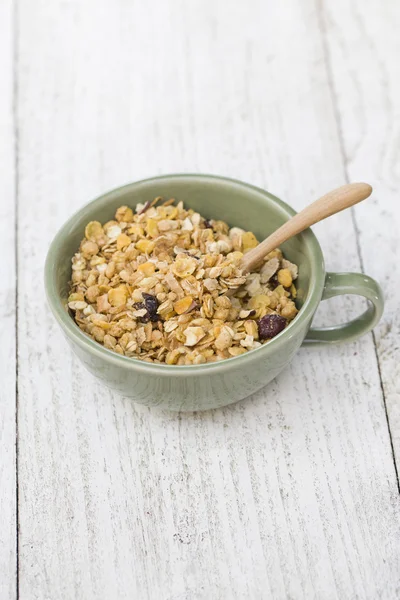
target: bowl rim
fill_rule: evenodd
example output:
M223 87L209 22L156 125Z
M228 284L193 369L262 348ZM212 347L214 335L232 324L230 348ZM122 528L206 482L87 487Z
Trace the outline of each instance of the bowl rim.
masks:
M81 218L101 201L114 199L122 193L141 185L164 180L178 179L197 180L205 181L206 179L218 181L257 192L275 203L288 218L295 215L296 211L288 204L264 189L233 178L218 175L195 173L162 174L120 186L100 195L74 212L60 228L52 240L45 260L44 279L47 300L53 315L68 338L82 349L116 366L162 377L173 375L179 376L200 375L215 371L244 367L255 359L267 359L268 354L277 350L298 333L305 321L310 321L322 296L325 278L325 269L323 255L320 245L313 231L309 228L302 233L305 243L310 246L314 254L316 268L312 268L309 293L298 315L284 330L266 344L245 354L216 362L197 365L171 365L151 363L136 358L120 355L106 348L92 339L79 328L66 310L62 300L56 289L56 265L53 259L56 250L76 220Z

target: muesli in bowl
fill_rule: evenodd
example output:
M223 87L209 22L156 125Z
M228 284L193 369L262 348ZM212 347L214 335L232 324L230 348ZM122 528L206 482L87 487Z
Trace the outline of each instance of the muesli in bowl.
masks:
M183 203L156 197L152 203L137 204L134 211L126 205L116 209L115 219L104 224L93 220L86 225L85 236L72 260L72 278L69 291L68 306L78 326L94 340L116 353L150 362L171 365L196 365L215 362L244 354L265 344L283 330L297 314L295 281L298 274L298 266L285 259L279 248L270 253L256 272L244 274L240 266L243 255L258 244L255 234L237 227L230 227L224 221L206 219L192 209L185 209Z

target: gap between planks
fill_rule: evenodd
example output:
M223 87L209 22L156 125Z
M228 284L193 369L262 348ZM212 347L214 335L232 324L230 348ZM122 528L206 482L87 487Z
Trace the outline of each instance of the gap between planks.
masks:
M333 74L330 50L327 41L327 30L326 28L324 0L317 0L317 14L322 42L322 46L329 91L331 97L335 122L336 123L340 154L343 166L343 170L346 183L350 183L350 179L346 149L343 132L343 125L333 78ZM375 332L372 330L372 336L375 356L383 404L391 449L392 456L398 491L400 496L400 484L399 473L397 467L393 441L388 412L386 396L384 388ZM350 211L354 229L357 253L360 264L361 272L365 274L364 262L361 248L360 237L360 231L357 222L355 208L351 207Z
M19 589L19 474L18 470L19 452L18 423L19 405L18 376L19 372L18 347L18 331L19 323L18 319L19 269L18 247L19 237L19 139L18 104L19 91L18 70L19 55L18 48L19 38L18 15L18 0L13 0L12 17L13 39L12 58L13 80L13 96L12 101L14 144L14 214L15 218L14 231L14 239L15 247L14 251L15 271L15 366L16 370L15 389L15 472L16 494L15 506L16 518L15 524L16 526L15 538L16 550L16 561L15 565L16 575L16 600L20 598Z

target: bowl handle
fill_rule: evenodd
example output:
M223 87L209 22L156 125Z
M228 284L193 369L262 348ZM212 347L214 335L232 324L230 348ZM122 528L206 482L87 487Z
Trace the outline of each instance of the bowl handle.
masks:
M369 276L358 273L327 273L322 300L325 300L335 296L347 294L354 294L364 296L369 302L369 306L367 310L355 319L343 324L322 328L310 328L304 342L309 344L334 343L353 341L373 329L382 316L384 305L383 293L377 282Z

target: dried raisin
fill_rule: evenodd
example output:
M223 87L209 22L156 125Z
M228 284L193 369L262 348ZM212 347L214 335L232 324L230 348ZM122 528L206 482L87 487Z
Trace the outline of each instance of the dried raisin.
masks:
M159 316L157 313L159 303L157 299L154 295L143 293L144 303L148 313L148 317L150 321L155 322L159 320Z
M160 320L160 316L156 313L159 305L157 298L151 294L143 293L144 302L138 302L133 305L136 310L141 310L145 309L147 312L143 316L139 318L139 322L146 323L150 321L155 322Z

